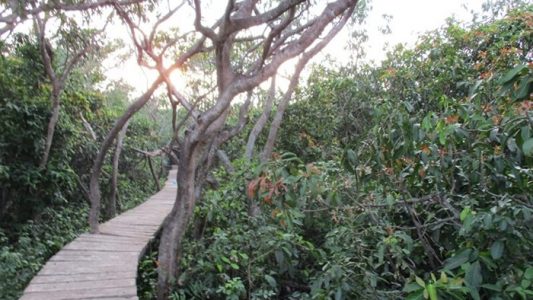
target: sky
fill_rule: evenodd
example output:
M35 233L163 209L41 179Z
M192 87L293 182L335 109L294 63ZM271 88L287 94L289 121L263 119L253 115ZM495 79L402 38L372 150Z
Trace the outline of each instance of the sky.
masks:
M469 22L472 18L471 13L463 6L467 5L472 11L480 11L483 0L372 0L372 10L369 14L364 25L369 34L369 40L365 46L367 54L367 60L378 62L385 58L386 52L383 48L387 45L391 46L402 42L412 47L416 42L417 38L420 34L443 26L448 18L454 16L458 21ZM124 64L108 68L106 75L113 80L123 79L139 91L143 91L153 80L156 76L155 72L147 71L139 68L132 58ZM349 33L345 30L327 46L322 55L329 55L340 61L349 55L343 49ZM392 16L389 25L392 30L390 34L384 35L378 30L386 24L382 15ZM117 29L115 35L126 35L125 31ZM184 84L176 77L176 83L178 88ZM320 57L313 61L319 61ZM125 37L126 42L130 41Z
M470 9L476 11L480 11L483 0L378 0L373 0L373 8L368 17L366 26L370 36L369 44L367 50L369 59L379 61L385 58L385 53L382 48L387 44L392 45L400 43L405 43L413 46L420 34L440 27L445 24L447 18L454 16L458 20L466 22L471 21L472 16L464 6L465 4ZM382 17L384 14L393 16L390 25L392 32L388 35L384 35L379 32L378 28L383 26L385 22Z

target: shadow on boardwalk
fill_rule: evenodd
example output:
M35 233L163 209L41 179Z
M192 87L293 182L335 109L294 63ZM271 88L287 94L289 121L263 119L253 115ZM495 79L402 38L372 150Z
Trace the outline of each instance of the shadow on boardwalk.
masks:
M32 280L23 293L21 300L101 299L137 299L136 279L138 262L150 240L154 238L164 219L171 209L176 195L176 170L171 170L164 188L142 204L100 225L101 234L83 234L67 245L49 260L41 270Z

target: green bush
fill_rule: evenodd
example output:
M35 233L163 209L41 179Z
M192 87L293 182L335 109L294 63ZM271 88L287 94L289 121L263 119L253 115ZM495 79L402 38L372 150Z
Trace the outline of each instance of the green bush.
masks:
M273 299L524 299L533 296L533 204L531 185L533 177L533 122L531 97L533 72L530 62L532 9L528 7L511 13L504 19L463 28L451 22L441 29L423 36L413 49L397 47L380 66L338 70L316 69L310 79L308 88L299 92L300 99L288 109L278 148L279 155L269 164L257 166L236 161L237 173L230 178L219 175L222 185L216 190L208 191L196 208L194 224L190 228L181 261L182 274L175 290L174 299ZM249 201L260 203L261 213L255 217L248 216Z
M60 116L55 133L49 161L45 169L38 167L42 155L51 106L49 97L51 89L42 65L38 46L32 38L24 35L15 35L13 43L0 45L0 144L0 299L16 299L27 284L47 260L64 245L86 229L88 204L82 186L86 184L99 144L116 119L128 104L127 91L100 91L94 87L101 79L99 67L87 61L83 72L77 69L71 74L62 94ZM156 190L146 162L133 148L147 150L157 149L162 144L157 134L153 134L161 128L156 119L150 118L148 112L144 111L132 121L119 166L119 203L122 209L128 209L140 203ZM104 174L102 179L104 204L109 194L111 170L111 156L104 164ZM80 114L89 122L97 137L96 142L80 120ZM154 158L155 169L159 170L162 161ZM107 105L110 100L116 101L115 105Z

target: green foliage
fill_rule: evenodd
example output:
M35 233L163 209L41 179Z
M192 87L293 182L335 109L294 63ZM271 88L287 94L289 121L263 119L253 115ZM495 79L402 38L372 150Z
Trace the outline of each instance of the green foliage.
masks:
M313 206L319 198L332 203L336 201L337 186L334 182L336 178L335 173L340 169L333 163L326 163L318 165L305 165L293 155L287 154L279 160L267 165L256 166L240 165L240 170L234 179L215 191L209 191L203 202L195 209L196 228L189 233L192 238L186 241L182 262L184 272L177 282L184 285L174 293L180 300L193 298L240 299L248 293L252 299L270 299L276 295L286 295L295 299L306 294L309 289L305 283L312 278L309 270L302 269L304 261L310 264L321 256L309 240L316 234L324 234L325 230L317 230L312 224L313 220L307 217L301 212L302 208ZM248 216L247 201L260 202L262 214L255 219ZM322 185L326 180L331 186Z
M267 165L235 161L236 173L228 177L221 171L214 175L221 183L217 190L207 190L194 211L194 222L189 229L180 261L181 274L170 299L515 299L530 299L533 295L533 135L532 94L533 71L531 60L533 12L531 6L510 13L505 18L464 28L450 21L445 27L422 36L413 50L398 45L380 66L346 67L340 70L315 69L306 88L297 92L299 101L289 107L280 137L278 153ZM80 187L87 178L97 146L78 116L85 116L100 140L127 103L128 87L120 84L104 92L92 88L102 77L95 61L73 71L62 95L62 109L47 169L37 168L49 116L50 84L46 78L35 41L19 34L11 45L2 43L0 50L0 197L0 298L15 299L42 263L85 228L87 206L80 196ZM145 163L135 150L156 149L169 131L157 122L170 116L156 102L131 121L120 166L120 203L123 210L140 202L154 188ZM140 262L140 296L146 300L155 297L157 252L152 248ZM105 161L103 183L104 197L109 191L110 163ZM241 146L231 145L231 155ZM259 214L253 213L255 204L259 206ZM164 163L158 160L156 170Z
M18 236L15 242L11 241L3 230L0 230L0 296L4 299L17 299L26 285L46 261L50 257L63 247L67 243L77 236L78 233L86 228L87 206L76 204L70 204L58 209L46 208L40 215L38 220L32 220L22 224L18 224L17 229Z
M195 220L188 233L180 265L182 272L175 289L174 299L491 299L529 299L533 294L533 202L531 190L533 175L533 127L530 53L533 15L530 7L511 13L504 19L463 28L451 22L443 28L422 37L414 49L396 48L379 67L366 66L338 71L317 68L310 79L308 88L299 92L300 101L289 107L278 146L278 155L267 165L249 165L236 160L237 173L228 178L221 173L217 177L222 183L218 189L207 191L195 211ZM252 218L247 211L251 201L260 204L260 214Z
M108 91L100 91L94 88L101 78L99 66L89 59L72 72L62 94L60 116L55 133L48 165L43 169L38 166L44 147L44 141L50 115L50 84L45 75L37 45L33 39L24 35L16 35L12 43L2 44L0 50L0 156L0 299L17 299L25 286L46 260L86 228L86 214L88 207L82 186L86 184L98 145L117 117L128 104L127 95L110 91L109 101L114 101L114 105L107 106ZM157 149L161 142L156 133L159 129L158 122L151 117L149 112L143 111L139 117L132 120L119 167L119 203L122 209L128 209L141 202L156 190L146 163L133 148L146 150ZM104 200L108 195L111 172L110 157L104 166L103 191ZM81 120L81 116L87 120L97 137L96 142ZM154 166L159 173L162 161L155 158ZM161 114L156 107L154 113Z
M288 107L284 120L281 127L279 139L283 149L297 154L306 161L337 158L340 150L358 140L360 135L367 130L367 125L372 117L367 97L375 96L376 92L371 81L375 75L375 71L369 68L362 68L355 74L351 71L342 71L338 73L317 67L309 79L307 87L296 98L304 98Z
M157 268L157 247L159 243L159 239L154 239L148 246L145 254L140 260L138 268L137 285L139 298L148 300L156 298Z
M357 176L359 194L389 206L388 212L377 210L379 225L390 228L389 233L405 235L418 240L413 247L390 248L400 260L379 271L379 277L390 285L416 281L412 277L425 279L416 280L419 289L414 289L413 283L407 283L405 291L413 298L431 298L437 294L459 299L469 296L476 299L492 296L507 299L518 297L526 299L532 291L527 280L523 282L522 275L532 262L531 252L533 245L531 231L531 187L532 162L528 153L532 126L530 105L531 71L524 63L532 43L530 25L532 15L530 11L512 14L505 19L464 31L451 23L440 35L424 37L414 50L397 49L384 64L382 72L383 83L387 88L380 93L383 101L374 113L376 124L368 130L368 138L351 150L346 151L345 165ZM436 200L427 200L430 204L401 205L401 199L423 199L429 195L437 195ZM438 270L451 279L449 287L444 279L436 281L433 274ZM407 251L408 257L398 251ZM400 271L390 272L400 266Z

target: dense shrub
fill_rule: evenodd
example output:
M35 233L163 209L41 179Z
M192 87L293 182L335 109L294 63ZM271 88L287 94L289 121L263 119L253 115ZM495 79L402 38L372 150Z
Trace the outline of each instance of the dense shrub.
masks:
M99 143L128 102L126 91L119 95L113 90L98 90L94 87L101 79L98 67L88 60L83 72L75 69L67 83L61 99L60 119L57 125L48 165L45 169L38 166L44 147L44 141L50 114L50 85L45 76L37 44L29 36L17 35L12 44L2 44L0 50L0 142L0 299L16 299L29 281L47 259L86 228L86 217L88 206L84 189ZM119 201L123 209L128 209L141 202L156 189L144 159L134 149L152 150L158 148L161 142L158 135L152 133L159 130L159 123L144 112L131 122L130 130L125 141L125 148L120 165ZM109 160L104 167L103 189L105 198L108 194L111 165ZM95 141L79 116L85 117L97 136ZM156 159L155 168L159 170L161 161ZM106 103L112 100L116 101L114 107Z
M181 264L182 271L173 299L399 299L527 299L533 296L533 210L532 187L533 147L531 45L533 14L530 7L512 13L500 20L463 28L451 22L442 29L425 35L413 49L397 47L381 65L339 70L316 69L309 82L310 86L300 92L300 100L290 107L278 147L278 153L288 150L296 152L276 156L270 164L256 166L236 161L237 173L229 178L221 173L218 177L223 184L216 190L207 192L195 211L195 222L189 231ZM251 200L260 203L261 213L253 218L246 208Z

